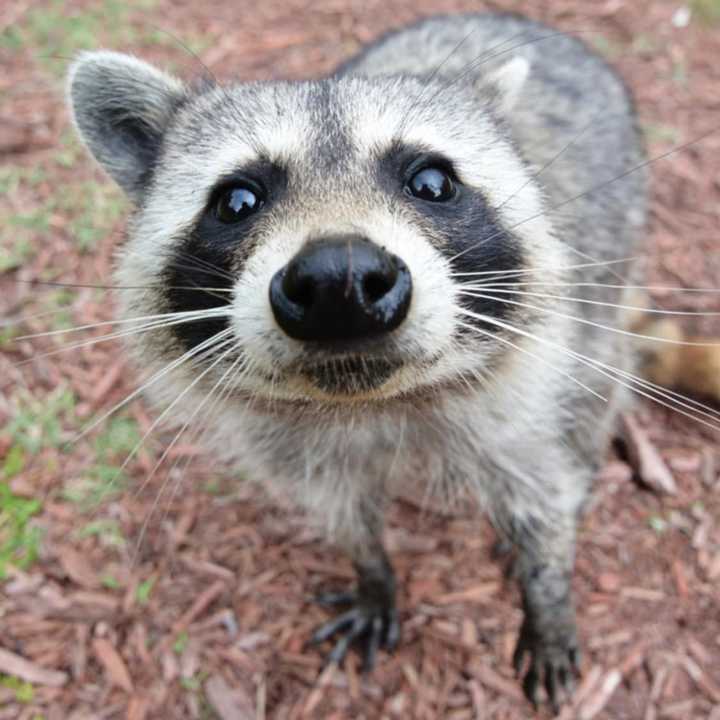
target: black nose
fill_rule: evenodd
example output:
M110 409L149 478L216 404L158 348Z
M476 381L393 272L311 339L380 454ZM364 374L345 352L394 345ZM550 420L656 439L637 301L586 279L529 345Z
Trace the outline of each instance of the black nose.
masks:
M412 293L411 274L403 261L366 239L354 236L317 240L308 244L282 269L273 277L270 286L270 303L277 322L287 335L296 339L310 341L352 340L380 335L396 329L406 317Z

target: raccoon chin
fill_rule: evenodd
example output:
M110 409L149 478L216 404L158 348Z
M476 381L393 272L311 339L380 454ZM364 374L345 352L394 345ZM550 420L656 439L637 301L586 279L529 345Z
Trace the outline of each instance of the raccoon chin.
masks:
M402 363L383 358L368 358L360 356L352 356L342 358L319 361L299 368L299 374L317 388L328 395L349 397L354 395L363 394L376 390L386 382L401 367Z

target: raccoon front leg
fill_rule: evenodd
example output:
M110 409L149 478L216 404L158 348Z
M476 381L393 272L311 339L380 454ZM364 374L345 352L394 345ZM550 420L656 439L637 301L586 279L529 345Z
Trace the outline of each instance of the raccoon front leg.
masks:
M580 668L580 655L577 638L574 604L571 587L575 541L575 520L555 518L550 523L546 517L542 523L532 523L516 518L510 525L512 538L518 548L517 568L522 592L524 617L513 660L516 672L523 675L523 689L530 702L537 707L539 686L543 684L554 712L558 712L561 695L571 696L574 688L574 679Z
M336 618L321 626L314 634L311 641L315 645L335 636L339 636L328 657L328 662L339 663L343 660L350 646L358 643L363 645L363 671L370 671L374 666L378 650L382 648L392 651L399 641L400 627L395 601L396 593L395 573L380 539L380 522L374 522L366 528L362 538L354 538L350 543L343 543L351 556L358 578L356 588L350 592L328 593L320 596L317 601L326 606L345 606L349 608Z

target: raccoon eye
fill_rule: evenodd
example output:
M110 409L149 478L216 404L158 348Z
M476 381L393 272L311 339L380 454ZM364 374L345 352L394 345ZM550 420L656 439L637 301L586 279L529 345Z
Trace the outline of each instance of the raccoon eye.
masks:
M422 169L415 173L410 179L405 186L405 192L413 196L426 201L435 202L445 202L451 199L455 196L455 187L452 179L447 171L439 167L431 166Z
M215 215L222 222L228 224L241 222L259 210L264 205L264 200L258 188L243 184L230 187L223 190L217 198L215 205Z

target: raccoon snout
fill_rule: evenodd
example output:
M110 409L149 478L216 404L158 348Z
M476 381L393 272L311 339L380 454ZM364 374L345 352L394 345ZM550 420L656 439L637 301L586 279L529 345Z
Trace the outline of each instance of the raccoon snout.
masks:
M366 239L358 236L344 236L309 243L282 269L275 274L270 283L270 303L275 319L286 334L295 339L309 341L327 341L354 340L388 333L400 326L407 314L412 293L412 282L409 270L402 260Z

